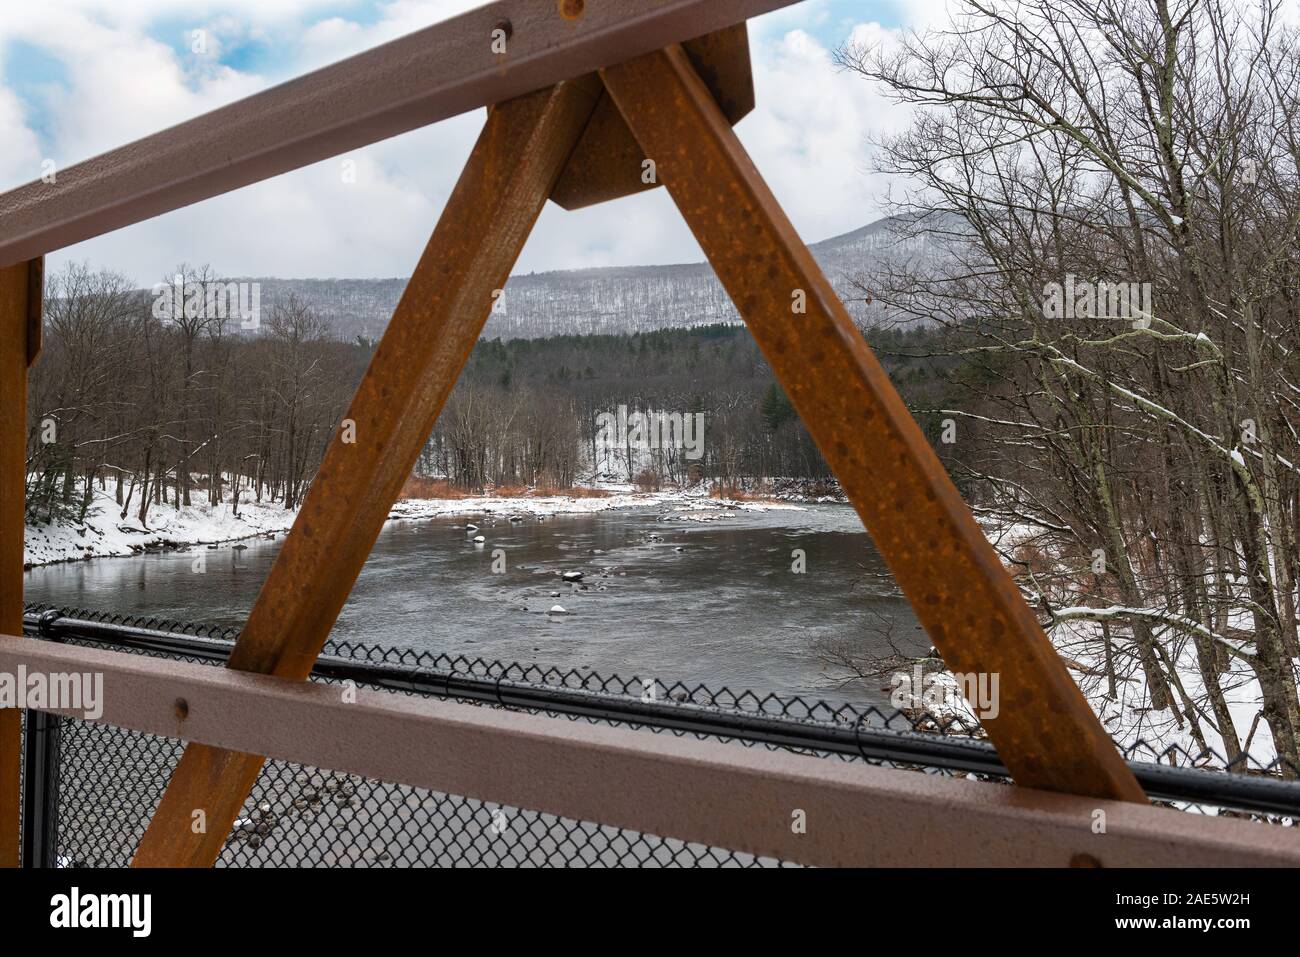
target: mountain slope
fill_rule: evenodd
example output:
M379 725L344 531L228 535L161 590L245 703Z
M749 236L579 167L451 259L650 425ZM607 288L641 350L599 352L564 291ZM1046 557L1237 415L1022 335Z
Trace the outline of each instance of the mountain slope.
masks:
M511 276L500 307L489 319L485 335L504 339L533 338L565 334L628 333L670 327L687 327L720 322L740 322L739 317L708 263L581 269ZM291 294L322 315L341 338L380 336L405 286L405 279L261 279L263 308ZM870 324L876 320L873 308L855 300L862 296L849 280L874 264L901 257L932 257L935 251L922 240L899 241L888 220L880 220L856 230L810 245L810 250L859 322Z

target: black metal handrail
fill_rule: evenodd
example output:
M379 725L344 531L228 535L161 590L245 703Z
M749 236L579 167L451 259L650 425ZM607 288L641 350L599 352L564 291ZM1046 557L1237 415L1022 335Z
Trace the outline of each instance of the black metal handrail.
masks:
M865 723L864 716L851 723L791 718L686 702L667 701L484 676L358 660L327 654L318 657L312 676L322 680L348 681L389 690L472 701L498 706L766 745L976 774L992 779L1007 780L1008 773L990 742L973 738L877 727ZM1300 817L1300 782L1259 774L1238 774L1130 760L1128 764L1150 798ZM30 635L51 640L88 642L137 652L189 657L214 664L224 663L233 645L230 641L69 616L51 610L27 612L23 628Z

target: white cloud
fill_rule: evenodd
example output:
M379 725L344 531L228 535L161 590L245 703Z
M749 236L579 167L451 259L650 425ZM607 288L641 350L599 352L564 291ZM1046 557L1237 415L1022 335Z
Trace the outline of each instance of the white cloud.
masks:
M39 176L41 157L40 147L37 137L27 126L22 103L10 90L0 87L0 142L5 146L0 152L0 182L16 183Z
M394 0L383 5L381 17L373 24L363 26L338 16L316 22L302 33L301 58L295 65L295 73L305 72L392 40L482 5L483 0Z
M761 106L737 130L776 194L807 239L819 239L861 226L880 215L876 199L884 184L870 174L869 140L899 127L907 116L860 76L835 69L828 50L798 28L754 50L756 98ZM876 24L855 28L859 38L887 39L889 34Z
M67 86L50 94L43 105L52 153L63 166L475 6L476 0L401 0L381 5L376 21L363 24L323 13L339 7L324 0L218 0L199 23L218 51L263 36L283 52L261 75L236 70L188 52L182 32L190 6L178 0L123 3L106 0L53 0L40 5L7 4L0 8L0 56L9 39L21 39L62 62ZM480 110L52 254L51 266L73 257L120 270L141 283L151 283L181 261L208 263L225 275L330 276L393 276L410 272L483 122ZM805 239L813 241L863 225L878 216L882 185L868 175L868 136L896 127L903 115L862 80L834 69L829 52L814 36L853 25L831 22L829 0L814 0L750 23L758 106L737 131ZM519 263L520 271L603 265L687 261L703 258L663 189L575 213L549 205ZM39 148L11 92L0 85L0 133L7 148L0 162L0 190L39 176ZM356 162L357 182L344 184L339 165L345 158ZM888 38L879 25L857 24L857 31Z

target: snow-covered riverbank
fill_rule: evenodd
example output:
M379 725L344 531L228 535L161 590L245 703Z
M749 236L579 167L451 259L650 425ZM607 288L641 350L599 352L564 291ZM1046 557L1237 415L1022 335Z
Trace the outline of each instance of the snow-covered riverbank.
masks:
M1238 737L1237 745L1247 768L1268 768L1279 756L1268 723L1262 720L1263 691L1251 665L1252 620L1243 576L1241 580L1242 605L1230 609L1227 618L1232 639L1209 632L1173 607L1133 608L1116 605L1113 595L1089 593L1090 575L1079 573L1080 559L1062 557L1053 537L1034 525L981 519L985 534L1007 562L1016 555L1037 566L1033 587L1026 587L1025 596L1037 613L1052 608L1044 623L1046 633L1097 716L1119 746L1138 760L1220 767L1224 756L1233 752L1217 729L1193 637L1199 632L1235 649L1218 677L1223 699ZM1162 664L1175 693L1171 707L1153 708L1150 690L1138 660L1132 626L1135 619L1147 622L1164 651ZM1107 667L1107 644L1113 659L1114 685L1112 690ZM1028 565L1007 565L1012 574L1021 574Z
M120 519L121 509L109 494L97 492L84 523L77 525L27 525L23 560L28 567L95 558L128 556L152 549L220 543L285 532L291 527L297 513L278 503L241 502L237 517L228 502L215 507L205 503L185 507L157 506L150 511L148 528L141 526L134 514ZM671 516L690 521L706 521L739 512L800 508L788 502L731 501L683 491L637 492L628 487L610 486L603 495L516 497L487 496L453 499L404 499L394 504L389 520L424 520L450 515L520 516L537 519L560 514L582 514L634 507L662 507Z

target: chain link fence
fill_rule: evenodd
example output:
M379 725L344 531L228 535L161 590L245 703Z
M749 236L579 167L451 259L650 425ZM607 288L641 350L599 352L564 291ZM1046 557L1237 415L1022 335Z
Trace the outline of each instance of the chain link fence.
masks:
M833 760L861 761L941 775L1005 781L1005 772L979 727L961 719L680 683L435 654L363 644L329 642L311 679L449 698L489 708L507 708L664 733L727 740L738 746L784 748ZM263 867L606 866L693 867L776 867L782 862L648 834L280 761L267 762L223 850L217 866ZM73 719L60 719L55 769L57 802L50 852L60 866L127 867L184 747L181 741ZM1192 812L1226 814L1291 826L1300 815L1300 784L1285 781L1279 767L1230 766L1215 754L1146 748L1134 766L1149 793L1167 795L1158 802ZM236 629L30 605L27 609L29 630L58 640L219 666L229 651Z

